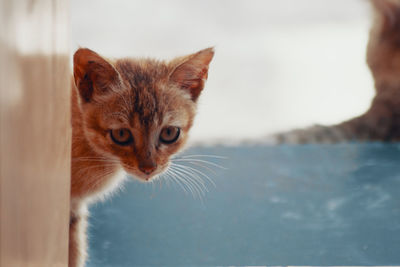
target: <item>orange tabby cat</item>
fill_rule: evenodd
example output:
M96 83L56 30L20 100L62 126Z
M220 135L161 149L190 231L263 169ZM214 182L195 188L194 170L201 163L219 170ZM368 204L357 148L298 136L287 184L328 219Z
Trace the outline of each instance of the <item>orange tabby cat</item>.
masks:
M181 149L188 137L188 132L192 125L196 109L196 102L203 88L207 77L209 64L214 54L212 47L193 54L166 62L149 59L130 59L108 60L87 48L77 50L74 56L74 80L72 88L72 126L73 132L72 157L71 198L69 254L69 266L84 266L86 258L86 244L87 204L109 193L121 182L123 175L116 175L121 169L142 181L149 181L168 168L170 157Z
M367 50L367 62L373 76L375 83L376 94L367 112L360 116L336 125L330 126L317 125L310 128L296 130L289 132L276 135L277 141L284 143L329 143L355 140L368 141L400 141L400 0L371 0L375 13L375 17L373 25L371 29Z

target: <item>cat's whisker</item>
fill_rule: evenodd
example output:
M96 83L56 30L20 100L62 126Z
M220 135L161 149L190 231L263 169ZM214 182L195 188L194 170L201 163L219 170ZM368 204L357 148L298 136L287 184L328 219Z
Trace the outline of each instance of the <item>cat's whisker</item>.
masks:
M159 179L161 179L165 180L165 182L167 186L170 186L171 182L170 178L171 180L172 178L170 176L170 171L167 169L166 171L161 174L160 173Z
M102 173L98 175L93 177L93 179L90 179L93 181L92 185L97 185L100 181L101 179L99 178L102 178L115 172L113 171L108 171L106 172L102 172Z
M186 193L188 193L187 189L184 186L181 182L181 181L176 178L176 174L173 170L169 168L168 170L169 176L168 178L172 179L172 181L173 181L179 185L184 191Z
M114 160L104 159L106 158L102 159L98 158L99 159L93 158L73 158L72 161L92 161L96 160L101 161L112 161Z
M77 171L80 173L83 173L89 171L93 171L91 170L96 169L100 171L105 171L109 169L115 171L118 166L116 165L105 165L100 166L92 166L83 168Z
M196 192L196 195L194 195L193 195L195 199L196 197L197 194L198 199L202 199L202 197L204 194L203 190L201 190L201 188L196 184L198 183L195 183L193 179L192 179L188 176L182 176L186 181L191 183L193 188L194 188L195 193Z
M101 164L95 165L91 165L86 167L80 168L78 171L82 172L87 170L99 168L97 169L103 169L109 167L118 167L119 165L120 164L112 163L106 163L108 164L103 163Z
M113 161L102 159L76 159L72 161L88 162L93 162L108 163L113 163L118 164L120 161L117 160Z
M175 164L175 170L176 172L181 174L182 175L181 177L191 184L200 197L205 194L203 188L207 191L208 191L204 184L204 182L200 179L196 179L194 175L185 169L179 168Z
M216 184L215 183L209 176L197 169L186 165L183 165L175 163L175 165L180 166L184 168L188 168L187 169L192 171L193 172L197 173L202 176L206 179L215 187L216 187ZM200 179L202 180L201 177Z
M155 189L154 187L155 187L154 183L154 179L152 179L148 182L150 182L152 189L153 193Z
M91 181L92 181L89 185L89 187L94 188L98 186L98 183L99 185L102 181L102 177L103 178L114 173L114 171L112 170L108 170L110 171L103 172L96 176L92 177Z
M117 159L112 159L104 157L77 157L70 159L73 161L86 161L95 160L111 162L119 162L119 160Z
M175 170L171 169L172 179L185 191L183 192L190 193L186 190L189 190L194 197L194 194L191 188L185 181L186 180L182 180L182 178L180 178L178 173Z
M186 168L188 166L178 165L180 164L175 164L175 167L179 169L183 172L190 176L198 182L205 190L206 191L208 192L208 190L202 178L190 169Z
M191 166L187 165L179 164L175 162L174 161L174 165L179 166L183 168L185 168L203 177L212 184L213 184L214 187L216 187L215 182L205 173ZM197 165L206 169L215 174L215 171L210 168L207 166L202 165L197 162L192 162L188 161L187 163L188 163L192 164Z
M79 157L74 157L71 159L84 159L88 158L93 159L110 159L110 158L102 156L88 156L84 157L86 156L83 156Z
M189 164L195 165L205 169L209 171L210 172L215 175L217 174L216 171L208 166L207 166L204 164L198 162L190 161L185 161Z
M116 166L120 166L122 165L118 162L98 162L98 164L94 165L93 164L93 163L90 165L86 167L86 166L79 169L84 169L90 167L95 167L93 168L100 167Z
M104 178L111 175L112 174L114 173L112 172L108 172L110 173L104 173L103 175L99 175L98 178L97 176L95 182L94 182L89 185L93 188L97 188L102 182L103 184L103 178ZM104 200L105 200L107 195L113 194L117 191L115 189L113 192L109 192L108 194L102 196L101 199Z
M198 162L206 164L222 169L226 170L226 168L216 163L209 161L201 159L191 158L182 158L180 159L173 159L173 161L186 162Z
M204 157L220 159L228 159L228 157L218 155L206 154L193 154L189 155L177 156L179 158L187 158L200 157Z
M81 174L97 168L98 169L112 168L112 171L115 171L115 167L119 167L119 164L113 163L106 164L102 163L104 164L93 165L81 168L75 173L77 174Z
M165 172L163 173L158 174L151 179L154 180L152 179L156 180L166 180L164 179L165 177ZM164 183L167 185L167 182Z
M151 179L155 181L158 180L159 182L160 191L162 188L162 179L159 179L159 177L154 178L156 179Z
M182 174L177 173L176 176L177 179L182 182L183 185L186 186L194 198L196 198L197 191L193 185L192 186L191 182L187 181L186 178L181 175Z
M167 170L159 176L166 181L167 186L170 186L170 180L169 180L171 173L170 175L170 171L169 169L165 169Z
M175 177L175 174L172 174L172 176L170 176L171 179L182 188L185 193L187 194L189 193L186 188L180 180Z
M197 181L204 186L204 181L193 172L192 171L187 169L186 166L184 166L177 164L173 164L173 168L176 170L180 171L189 176L193 178Z
M188 176L184 176L186 175L180 171L176 169L174 169L174 170L177 175L176 177L180 180L188 187L191 192L193 197L196 197L197 194L201 199L201 189L199 189L199 187L193 180L188 178Z

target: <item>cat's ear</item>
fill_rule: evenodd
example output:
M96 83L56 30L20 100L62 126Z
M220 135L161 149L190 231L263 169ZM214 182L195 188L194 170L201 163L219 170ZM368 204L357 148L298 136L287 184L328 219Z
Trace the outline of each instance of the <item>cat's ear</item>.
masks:
M175 65L171 73L169 78L171 82L177 84L181 88L189 92L193 101L197 100L203 88L208 76L208 71L209 65L214 55L214 48L207 48L191 55L175 60L174 63Z
M384 28L391 29L391 28L400 26L400 1L396 0L371 0L371 2L376 12L382 16L383 20L383 24Z
M113 66L103 58L92 50L85 48L80 48L75 53L73 58L74 64L74 78L75 84L79 91L81 97L84 102L89 102L97 97L105 95L110 91L110 86L115 86L120 84L120 79L119 74Z

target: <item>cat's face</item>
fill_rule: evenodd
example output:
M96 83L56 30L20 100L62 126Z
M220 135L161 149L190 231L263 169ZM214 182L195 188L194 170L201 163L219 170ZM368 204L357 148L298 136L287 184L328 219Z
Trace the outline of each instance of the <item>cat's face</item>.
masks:
M208 71L208 67L214 53L212 49L206 49L194 54L168 62L164 62L147 59L138 60L124 59L113 61L107 61L94 52L88 49L79 49L74 56L74 76L76 87L78 91L85 136L92 148L103 156L118 161L125 171L141 180L146 181L165 170L168 166L170 157L179 151L186 141L195 116L196 102L204 86Z
M400 0L371 0L375 13L375 20L370 32L370 36L367 51L367 61L375 80L378 89L393 86L393 85L397 86L400 82L398 73L400 72L400 4Z

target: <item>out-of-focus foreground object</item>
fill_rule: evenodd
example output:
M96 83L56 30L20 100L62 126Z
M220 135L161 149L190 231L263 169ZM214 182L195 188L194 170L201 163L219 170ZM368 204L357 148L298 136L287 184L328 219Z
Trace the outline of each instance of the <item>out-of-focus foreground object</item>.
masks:
M67 0L40 0L24 1L2 0L0 6L0 158L0 266L26 267L31 266L67 266L68 256L69 193L70 179L70 100L68 48L69 37L68 26L69 7Z

